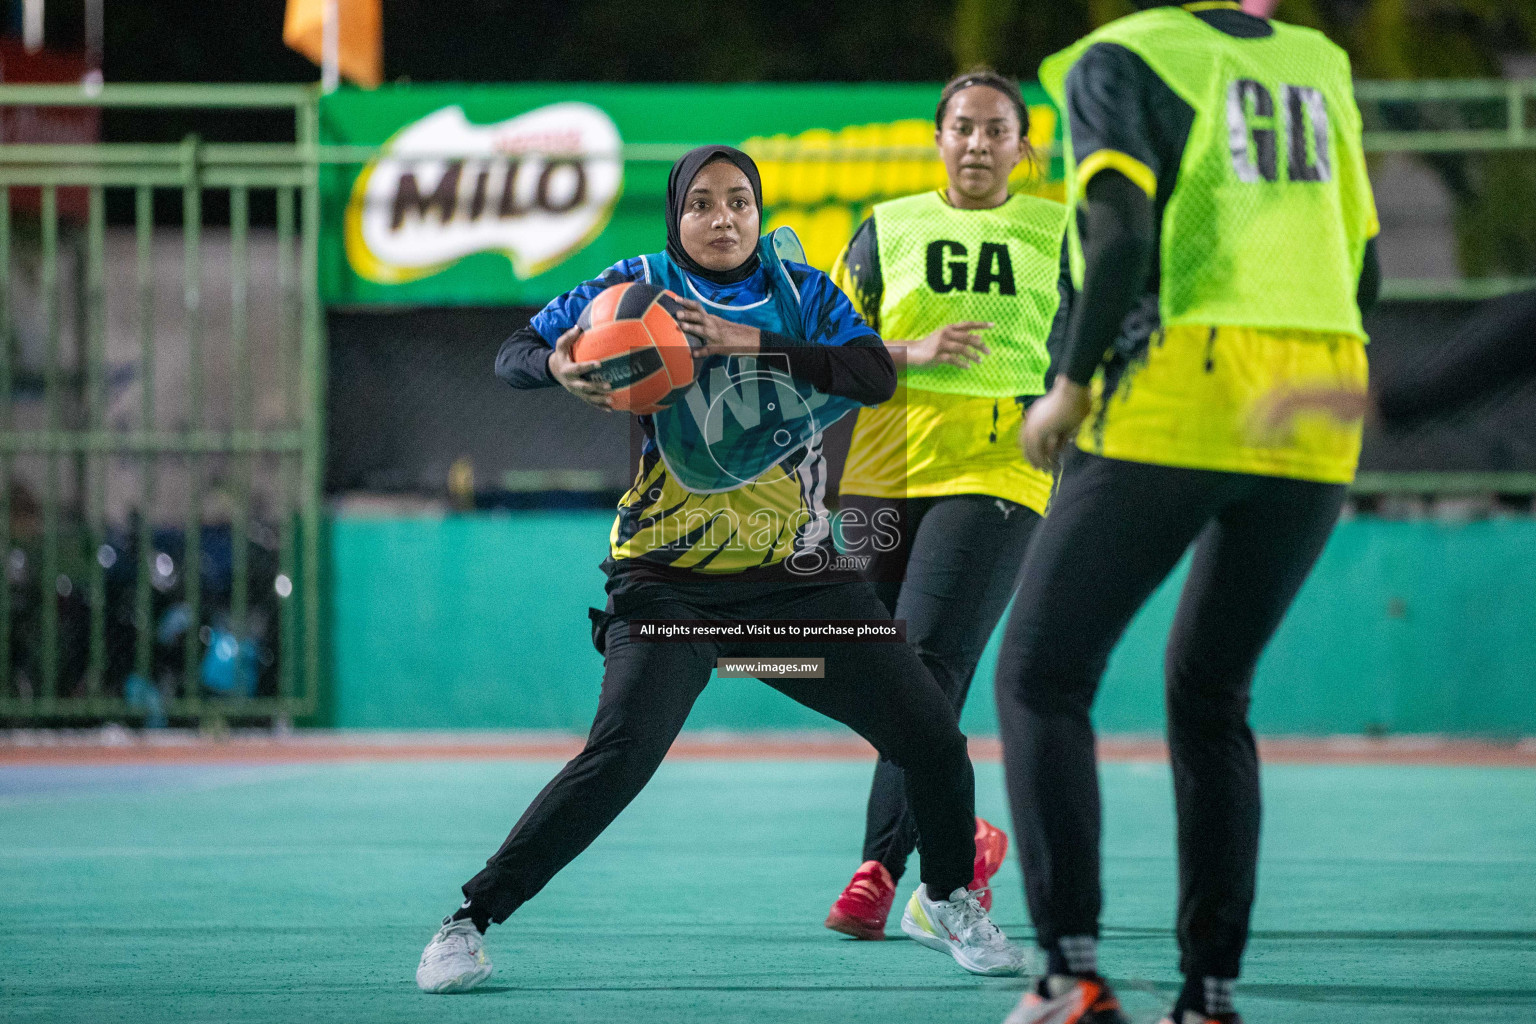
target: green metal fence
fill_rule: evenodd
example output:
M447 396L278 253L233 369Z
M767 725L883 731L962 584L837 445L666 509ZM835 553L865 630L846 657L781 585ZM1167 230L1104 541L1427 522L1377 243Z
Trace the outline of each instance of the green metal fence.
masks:
M1365 124L1364 144L1368 155L1411 154L1426 158L1477 158L1517 154L1524 160L1536 159L1536 78L1504 80L1360 81L1355 90ZM1536 474L1525 472L1380 472L1359 474L1353 489L1356 495L1449 498L1499 496L1530 499L1536 496ZM1387 278L1382 284L1382 298L1397 301L1479 301L1522 290L1536 289L1536 275L1442 279Z
M293 140L285 143L17 144L0 145L0 561L0 724L165 716L182 720L300 717L315 712L321 676L321 502L325 373L323 325L317 290L321 166L365 160L373 151L319 145L317 96L312 88L283 86L0 86L0 111L42 108L284 110L293 113ZM1359 82L1369 153L1441 154L1528 152L1536 148L1536 79L1514 82ZM1363 476L1361 493L1533 493L1529 474ZM1388 280L1383 293L1395 299L1478 299L1536 285L1535 277L1449 281ZM220 642L232 643L236 680L253 623L272 606L250 686L215 686L206 663ZM229 207L228 232L204 224L210 196ZM155 226L156 197L179 206L180 227ZM275 247L270 281L253 274L257 246ZM672 155L636 147L625 159L653 160ZM256 206L272 211L271 227L254 223ZM169 243L177 271L160 266ZM162 307L173 296L175 328Z
M0 86L0 109L48 107L290 109L294 119L294 141L283 144L109 144L0 146L0 552L6 556L7 581L0 588L0 719L11 722L145 716L285 719L315 711L319 676L323 337L315 283L319 216L315 92L306 87L110 86L89 93L77 87ZM258 282L270 308L252 309L252 201L268 196L275 211L275 230L262 229L263 245L276 247L275 280ZM228 196L229 226L218 247L229 273L210 272L204 204L219 191ZM155 198L179 195L180 228L155 228ZM179 276L156 267L168 232L179 232ZM252 314L266 324L263 371L252 371ZM108 204L115 199L131 223L111 230L119 243L109 262ZM61 215L61 195L84 192L84 224ZM179 290L175 333L156 298ZM224 385L209 399L209 358L218 358ZM210 318L206 275L228 314ZM166 410L160 384L175 378L175 408ZM24 416L18 384L41 392ZM18 212L13 200L24 187L37 208ZM130 265L132 275L108 288L110 271ZM229 560L207 561L213 537ZM228 581L215 596L204 589L212 578ZM272 572L253 574L252 551ZM121 327L108 354L109 323ZM117 378L138 381L137 398ZM253 579L272 590L252 595Z
M1536 78L1504 80L1363 81L1356 83L1356 96L1365 121L1364 145L1368 155L1404 153L1430 157L1485 156L1536 151ZM1452 280L1390 278L1383 282L1382 297L1389 300L1482 300L1515 291L1536 288L1536 276L1487 277Z

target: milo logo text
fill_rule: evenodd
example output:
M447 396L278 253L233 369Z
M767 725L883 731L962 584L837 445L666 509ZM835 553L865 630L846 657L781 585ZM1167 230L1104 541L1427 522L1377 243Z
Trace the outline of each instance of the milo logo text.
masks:
M577 158L547 159L538 174L532 195L519 195L519 179L523 176L524 162L518 159L494 162L477 162L466 177L464 160L449 160L434 186L424 191L416 171L408 171L400 174L391 210L390 229L399 231L411 215L420 218L434 217L445 227L458 216L472 223L487 215L502 219L515 218L536 211L559 214L568 212L582 205L588 192L586 166ZM467 178L473 179L466 202L459 202ZM493 178L498 179L497 195L493 203L490 185Z
M354 184L346 215L346 253L357 275L379 283L402 283L435 274L468 255L488 251L506 254L518 279L532 278L558 265L595 238L607 224L622 186L621 139L614 123L603 111L586 103L556 103L492 125L471 125L460 106L445 107L400 130L364 169Z

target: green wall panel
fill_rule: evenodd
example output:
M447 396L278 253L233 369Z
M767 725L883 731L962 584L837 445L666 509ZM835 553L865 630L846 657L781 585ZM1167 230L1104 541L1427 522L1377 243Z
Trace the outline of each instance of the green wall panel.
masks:
M597 702L602 662L591 645L586 608L603 602L601 570L610 514L561 512L402 518L341 517L332 523L332 721L340 727L584 729ZM1258 669L1253 709L1255 728L1268 735L1394 732L1506 736L1536 733L1536 521L1520 518L1456 524L1358 519L1342 522ZM1138 615L1111 661L1096 709L1098 725L1109 732L1152 733L1162 729L1162 646L1184 576L1182 567ZM688 720L691 729L793 729L837 727L753 680L715 680ZM963 723L973 736L997 731L991 691L998 639L995 635L981 664Z

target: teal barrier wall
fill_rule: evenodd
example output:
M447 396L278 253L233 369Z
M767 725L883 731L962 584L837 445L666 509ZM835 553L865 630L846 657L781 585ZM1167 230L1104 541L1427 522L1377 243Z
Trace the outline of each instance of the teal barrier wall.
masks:
M332 722L341 727L586 729L597 701L602 661L591 646L586 608L603 602L601 571L610 513L471 514L444 518L339 518L332 523ZM1256 729L1267 734L1432 733L1505 736L1536 735L1536 521L1523 518L1455 524L1360 519L1342 522L1259 668L1252 714ZM1096 709L1097 723L1105 731L1149 733L1162 730L1162 649L1183 569L1141 611L1111 661ZM688 720L692 729L839 728L754 680L714 680ZM972 736L997 732L991 689L998 637L992 637L963 720Z

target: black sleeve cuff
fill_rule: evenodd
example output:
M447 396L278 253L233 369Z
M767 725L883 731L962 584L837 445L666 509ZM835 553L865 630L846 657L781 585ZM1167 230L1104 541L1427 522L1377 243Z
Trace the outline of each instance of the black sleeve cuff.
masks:
M551 375L548 368L548 361L553 349L532 327L524 327L513 333L502 345L496 358L495 374L513 388L528 389L557 386L558 382Z
M894 363L883 343L873 334L858 339L841 346L796 344L792 338L764 331L761 338L760 349L762 355L771 356L770 365L786 366L791 376L826 394L848 398L865 405L877 405L890 399L896 390L897 377Z

